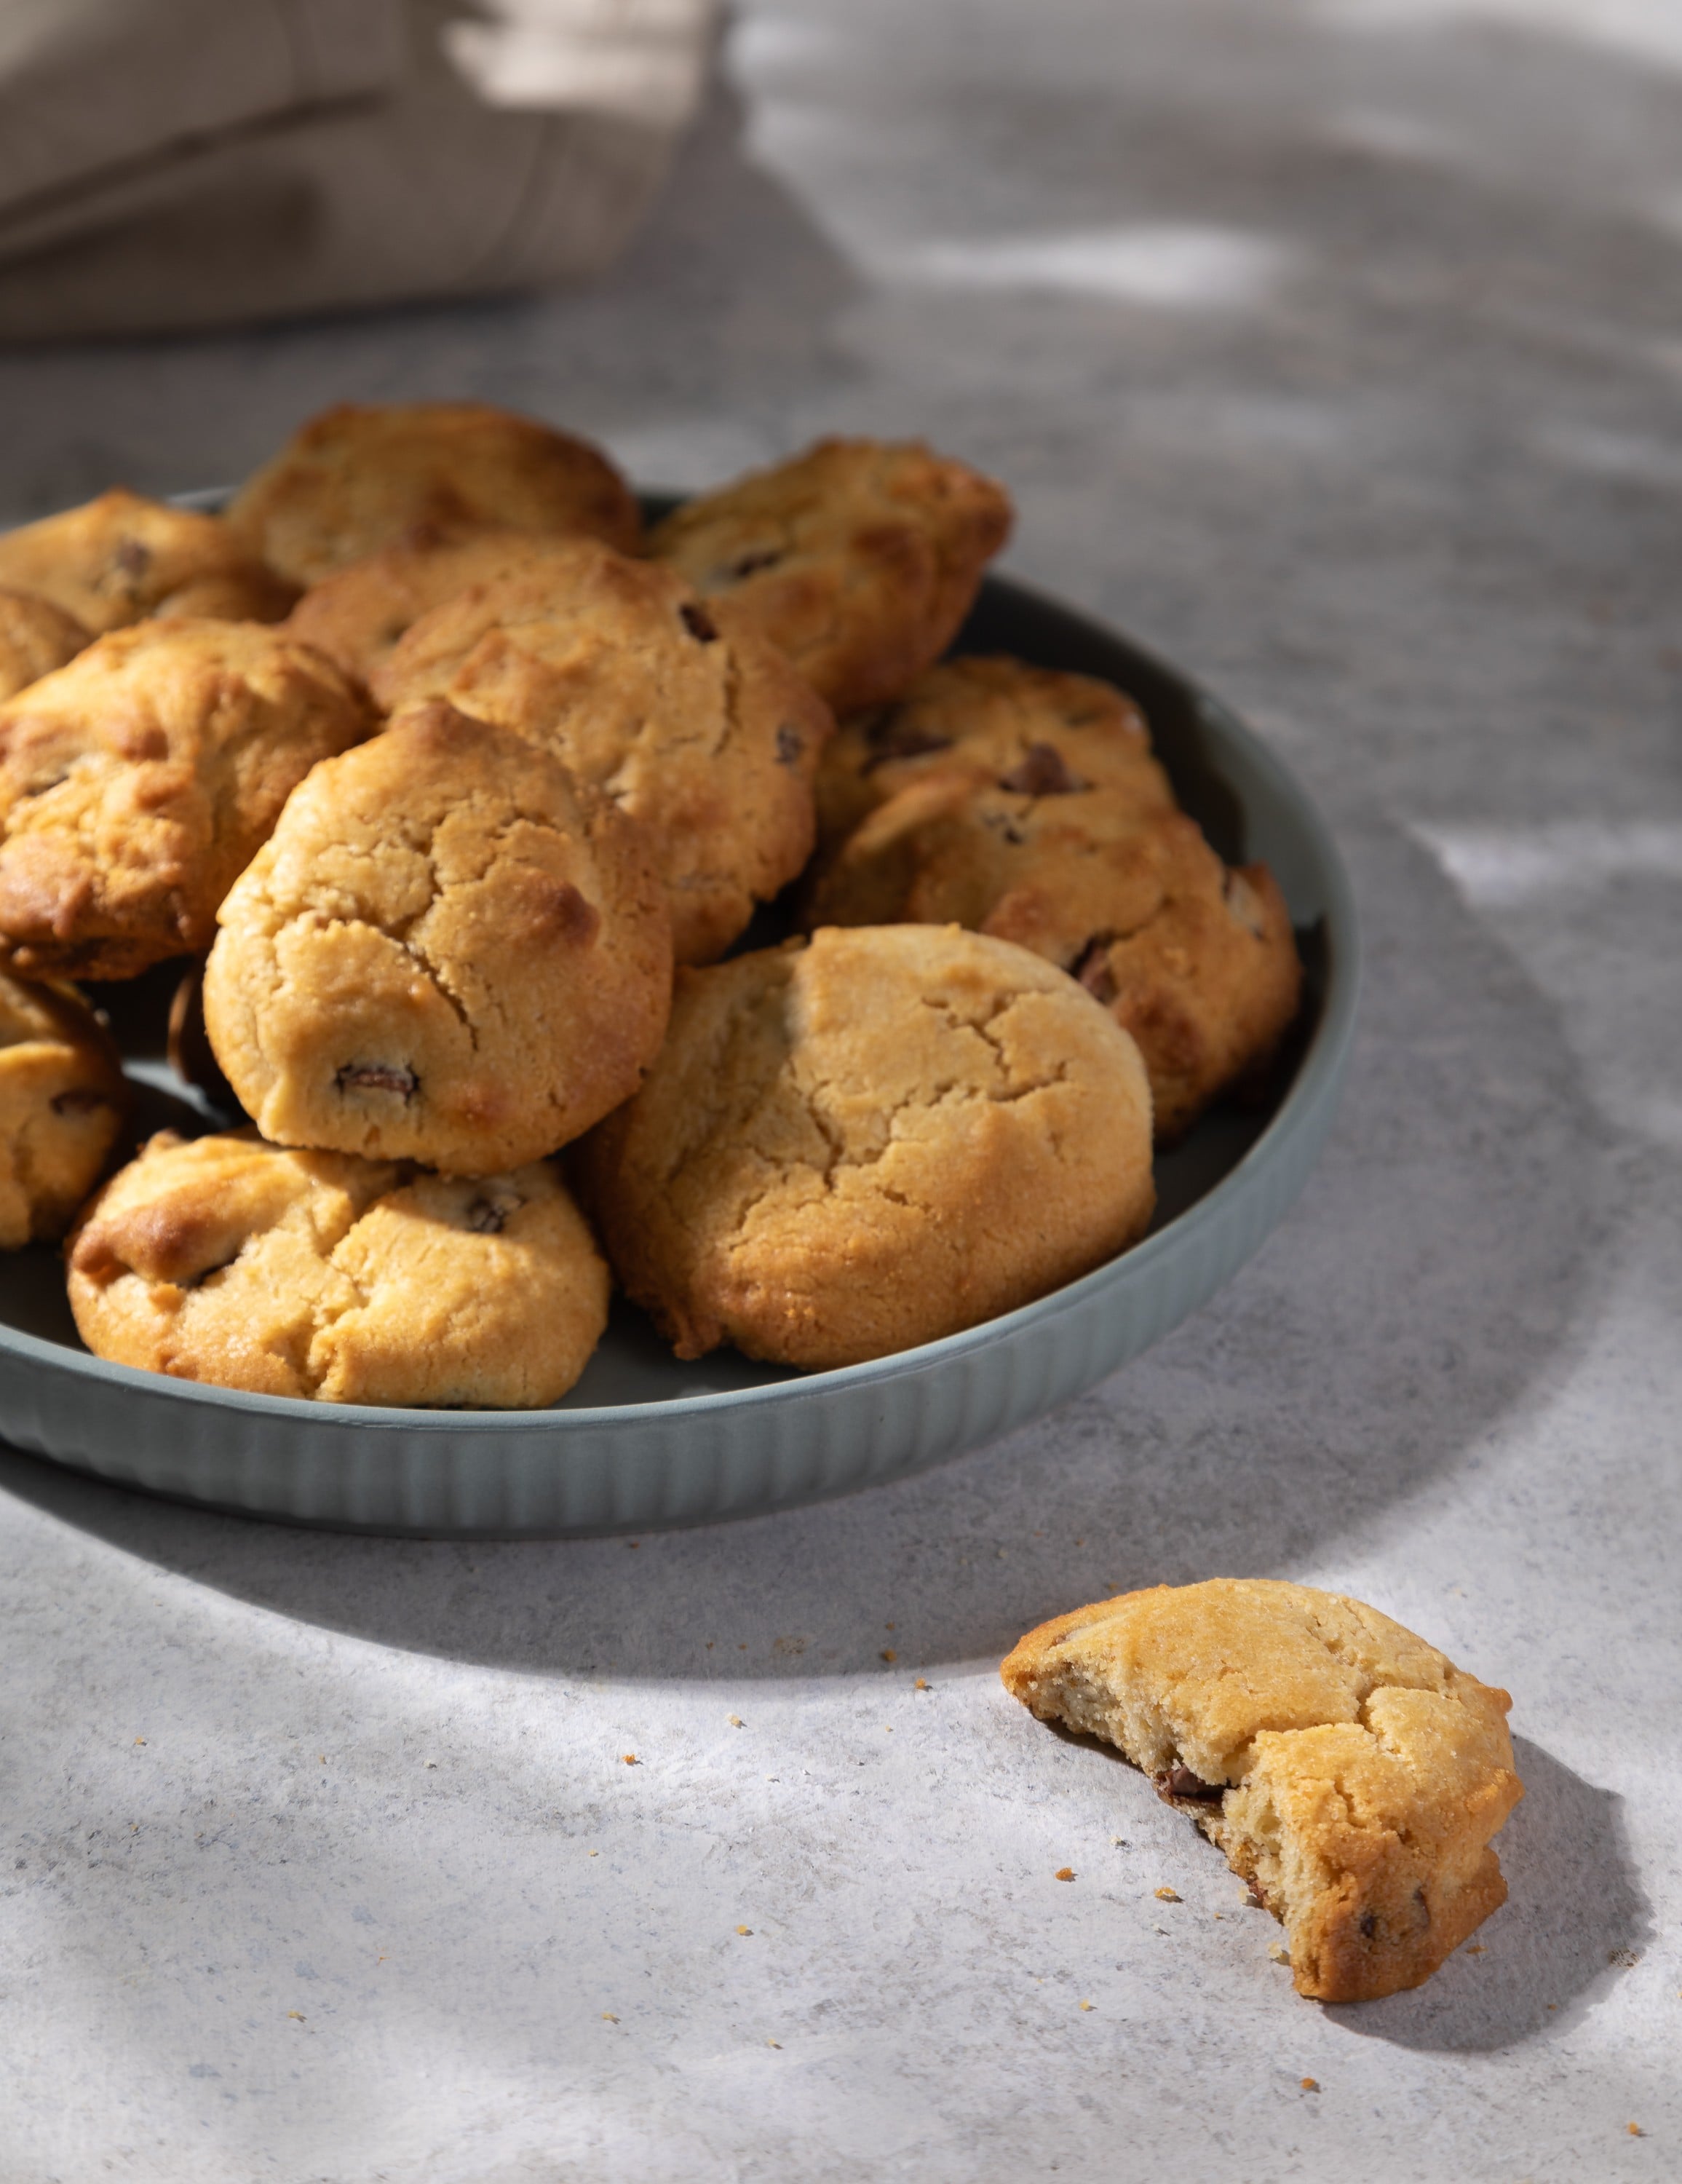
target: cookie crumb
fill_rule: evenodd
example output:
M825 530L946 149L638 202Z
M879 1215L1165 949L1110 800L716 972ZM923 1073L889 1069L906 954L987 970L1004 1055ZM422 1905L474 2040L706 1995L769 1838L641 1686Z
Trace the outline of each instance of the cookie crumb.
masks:
M1318 2092L1321 2089L1319 2082L1312 2076L1303 2076L1300 2081L1300 2088L1306 2092Z
M889 1663L894 1663L898 1658L896 1650L891 1647L882 1650L880 1656L883 1662Z
M1178 1903L1183 1900L1176 1891L1171 1887L1164 1886L1156 1889L1154 1894L1158 1900L1173 1903Z
M915 1679L914 1689L921 1691L926 1691L932 1688L927 1680L922 1677Z
M1631 2121L1627 2124L1626 2128L1628 2135L1636 2137L1640 2137L1645 2135L1636 2122Z
M744 1724L741 1717L733 1713L728 1717L730 1725L738 1728L744 1727Z
M1267 1953L1269 1959L1289 1967L1290 1961L1288 1950L1281 1944L1276 1942L1269 1944Z
M637 1755L633 1752L627 1752L621 1756L623 1763L628 1766L634 1766L641 1763Z
M1090 2000L1082 1999L1079 2003L1080 2009L1084 2012L1090 2012L1094 2006Z
M738 1925L735 1930L739 1936L750 1936L754 1930L744 1925Z
M301 2022L307 2021L304 2013L292 2009L287 2013L288 2019Z
M602 2012L601 2015L604 2021L616 2024L620 2021L618 2018L615 2014L608 2012Z
M1057 1870L1053 1877L1059 1880L1067 1882L1074 1880L1076 1877L1074 1870L1067 1866Z
M766 2044L770 2048L775 2049L781 2050L781 2043L771 2038L767 2038Z

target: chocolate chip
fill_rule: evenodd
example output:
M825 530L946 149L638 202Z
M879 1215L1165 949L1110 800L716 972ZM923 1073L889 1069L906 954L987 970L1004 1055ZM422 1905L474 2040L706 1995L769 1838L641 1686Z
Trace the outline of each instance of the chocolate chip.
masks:
M764 569L774 566L783 558L783 549L765 549L747 554L730 566L728 574L732 580L739 581Z
M1376 1914L1369 1910L1362 1914L1358 1922L1359 1930L1363 1937L1370 1941L1375 1937L1378 1930L1378 1921Z
M786 723L777 728L776 738L776 756L778 763L791 766L798 762L805 749L804 739L796 729Z
M1109 938L1099 935L1090 941L1075 965L1073 973L1078 982L1106 1006L1114 1000L1118 989L1108 961Z
M375 1064L348 1064L338 1071L334 1082L340 1091L366 1090L394 1093L407 1100L418 1090L419 1080L415 1072L404 1067Z
M1018 764L999 779L1001 789L1033 797L1072 794L1084 788L1088 785L1071 772L1060 751L1051 744L1041 742L1032 744Z
M1153 1777L1153 1782L1159 1796L1167 1802L1182 1799L1206 1802L1218 1800L1224 1796L1225 1785L1208 1783L1184 1764L1177 1763Z
M705 644L716 641L719 632L710 616L703 606L693 603L687 603L680 607L680 616L688 632L699 642Z
M144 574L149 567L153 558L151 550L139 539L131 538L121 540L114 550L114 559L118 568L127 577L137 578Z
M872 753L862 770L867 773L877 766L894 760L919 756L950 748L953 739L918 726L913 719L907 719L901 707L888 705L866 717L862 725L864 737Z
M498 1234L505 1225L508 1211L486 1198L479 1198L471 1205L465 1216L465 1224L471 1231L481 1234Z
M112 1104L104 1093L89 1088L72 1088L55 1095L50 1103L54 1112L63 1116L78 1116L89 1113Z

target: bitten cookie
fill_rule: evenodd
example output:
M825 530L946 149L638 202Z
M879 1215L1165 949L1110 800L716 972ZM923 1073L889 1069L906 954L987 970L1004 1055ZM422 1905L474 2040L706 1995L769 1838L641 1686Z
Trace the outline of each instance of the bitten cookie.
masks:
M974 768L977 777L1027 794L1044 794L1050 787L1115 788L1131 794L1141 809L1173 809L1173 791L1151 751L1147 724L1133 702L1110 683L1000 656L966 656L940 663L921 674L899 699L843 719L822 754L815 785L819 848L831 850L878 806L931 773Z
M73 616L92 633L104 632L152 617L198 617L273 623L287 613L298 595L296 586L285 581L240 540L224 519L114 488L80 506L0 535L0 585L37 593Z
M1509 1695L1479 1683L1413 1634L1358 1601L1280 1581L1224 1580L1133 1592L1052 1619L1023 1638L1000 1668L1005 1687L1038 1715L1111 1741L1153 1778L1161 1795L1189 1812L1284 1926L1298 1992L1331 2003L1370 1999L1422 1983L1506 1898L1506 1885L1490 1842L1522 1795L1506 1722Z
M512 728L554 750L578 780L595 785L650 830L671 900L675 954L681 962L711 961L743 931L756 902L771 898L803 868L813 840L811 777L832 718L810 687L732 605L706 606L676 572L583 540L546 554L537 573L475 585L415 621L372 681L378 699L392 705L436 694L471 715Z
M1012 507L1003 488L984 476L921 444L826 439L791 460L688 501L652 532L649 548L710 599L730 599L789 656L838 714L894 698L946 649L972 604L987 561L1003 546L1011 526Z
M125 978L166 957L209 946L217 905L270 831L288 794L315 761L361 739L376 723L364 699L327 660L265 627L224 621L150 621L103 637L70 662L0 705L0 961L30 974Z
M70 989L25 983L0 972L0 1249L14 1250L32 1240L53 1240L61 1236L97 1179L129 1112L130 1096L114 1044L86 1003Z
M1129 789L1080 788L1047 770L1024 788L1005 785L1011 775L979 787L971 773L930 774L873 811L820 873L809 901L809 922L848 925L952 920L1035 950L1076 976L1137 1039L1150 1078L1158 1144L1172 1143L1223 1090L1266 1064L1300 1006L1300 968L1288 911L1266 866L1226 868L1189 816L1140 805Z
M1083 1273L1141 1235L1154 1208L1148 1089L1134 1044L1072 980L1028 952L955 929L839 930L680 976L668 1040L640 1094L603 1124L582 1149L588 1194L620 1280L686 1358L731 1341L749 1355L816 1368L845 1365L937 1339L1023 1304Z
M270 1140L385 1158L411 1158L462 1175L516 1167L558 1149L633 1092L660 1045L669 1008L671 961L666 906L638 827L537 745L432 701L398 715L376 740L318 767L291 798L273 836L226 897L203 979L204 1017L215 1057L244 1107Z
M337 570L396 543L418 525L456 531L479 526L595 536L628 552L638 545L642 523L637 503L615 466L594 446L524 417L480 404L439 402L383 406L336 405L309 421L243 487L228 510L228 521L251 549L299 584L313 585Z
M90 642L90 632L75 617L38 594L0 588L0 702L73 659Z
M610 1275L583 1218L550 1163L473 1181L448 1179L392 1163L273 1147L249 1132L186 1141L165 1132L115 1176L86 1212L68 1247L70 1300L81 1335L95 1355L143 1369L252 1392L356 1404L520 1407L552 1404L576 1380L606 1325Z

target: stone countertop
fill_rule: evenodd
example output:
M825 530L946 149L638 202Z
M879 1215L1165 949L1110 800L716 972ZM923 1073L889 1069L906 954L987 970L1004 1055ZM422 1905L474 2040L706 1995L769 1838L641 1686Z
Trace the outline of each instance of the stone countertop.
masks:
M375 2184L618 2179L1141 2179L1170 2173L1411 2184L1674 2176L1682 2170L1679 1426L1682 1408L1682 637L1675 611L1682 479L1682 37L1670 0L1301 0L1266 11L1230 0L747 0L705 124L632 254L588 292L226 337L0 355L0 508L38 513L113 482L165 490L235 476L326 400L472 393L599 433L644 482L699 485L826 430L927 434L1004 476L1022 510L1009 566L1108 616L1213 683L1274 742L1329 814L1355 874L1371 959L1359 1048L1335 1137L1297 1210L1217 1301L1135 1366L1032 1429L913 1480L790 1515L638 1540L470 1546L311 1535L110 1491L24 1457L0 1457L4 1589L3 2172L8 2184ZM1526 1799L1500 1841L1511 1903L1424 1990L1359 2008L1300 2002L1223 1861L1128 1769L1039 1726L1000 1690L996 1661L1039 1618L1109 1590L1219 1573L1279 1574L1361 1594L1512 1692Z

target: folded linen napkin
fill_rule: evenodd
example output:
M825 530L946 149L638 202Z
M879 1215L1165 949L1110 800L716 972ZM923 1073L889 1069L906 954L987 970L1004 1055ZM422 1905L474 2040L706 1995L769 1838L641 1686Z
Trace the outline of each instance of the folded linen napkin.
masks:
M645 209L699 98L711 46L718 0L0 0L0 340L228 325L354 305L516 289L593 272L613 257Z

